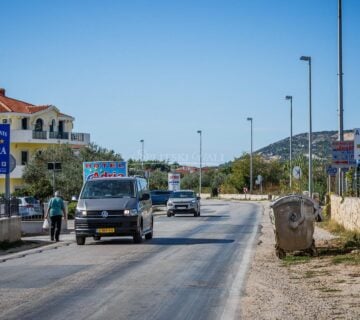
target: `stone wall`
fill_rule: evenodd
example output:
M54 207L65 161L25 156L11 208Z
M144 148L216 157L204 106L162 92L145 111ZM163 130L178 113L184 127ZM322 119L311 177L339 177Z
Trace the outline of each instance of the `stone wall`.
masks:
M0 242L6 241L9 242L15 242L21 239L21 217L12 217L8 218L0 218Z
M347 197L343 198L339 196L331 195L331 219L344 226L347 230L356 231L360 231L360 198Z
M269 200L269 196L267 195L246 194L219 194L218 199L223 199L230 200L234 199L235 200L252 200L256 201L261 200ZM210 198L212 196L208 193L202 193L201 196L202 199Z

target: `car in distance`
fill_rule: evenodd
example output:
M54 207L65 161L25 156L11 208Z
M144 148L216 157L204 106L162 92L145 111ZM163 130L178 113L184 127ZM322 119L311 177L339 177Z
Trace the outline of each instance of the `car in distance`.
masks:
M174 191L166 190L152 190L151 192L151 196L152 204L155 205L166 205L169 198L173 192Z
M35 198L32 196L27 196L23 197L18 197L17 199L19 207L19 213L21 217L27 217L42 216L43 211L39 201Z
M152 205L146 179L137 177L106 177L87 180L82 188L76 209L75 218L75 227L76 241L78 245L84 245L87 237L93 237L96 241L106 236L132 236L134 243L141 243L143 234L147 240L153 238L153 220Z
M169 217L173 216L177 213L183 214L187 214L189 213L194 214L195 217L200 215L200 198L191 190L181 190L177 191L174 191L171 195L167 203L167 216Z

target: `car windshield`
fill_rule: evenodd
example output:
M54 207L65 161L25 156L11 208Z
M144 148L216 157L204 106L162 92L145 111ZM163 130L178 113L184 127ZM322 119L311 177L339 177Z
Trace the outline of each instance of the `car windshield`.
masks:
M26 203L31 204L37 204L37 200L33 197L25 197L24 199Z
M116 198L131 197L135 197L135 186L132 180L97 180L95 179L87 181L81 194L79 199L85 199L108 198Z
M184 191L180 192L174 192L171 197L174 198L194 198L195 196L194 192L190 191Z

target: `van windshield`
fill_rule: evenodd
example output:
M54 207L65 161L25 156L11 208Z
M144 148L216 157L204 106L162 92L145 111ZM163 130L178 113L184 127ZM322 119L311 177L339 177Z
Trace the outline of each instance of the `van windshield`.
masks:
M80 199L88 199L109 198L116 198L131 197L135 197L135 186L132 180L99 180L93 179L95 180L88 180L86 183L80 196Z

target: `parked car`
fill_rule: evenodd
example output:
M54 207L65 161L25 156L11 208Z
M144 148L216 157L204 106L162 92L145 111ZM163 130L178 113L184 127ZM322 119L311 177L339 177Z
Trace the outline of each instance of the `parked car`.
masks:
M24 217L35 216L40 216L44 213L43 212L40 202L37 199L32 196L27 196L25 197L18 197L19 208L19 212L20 216Z
M146 179L137 177L109 177L107 178L99 178L87 180L82 189L80 195L77 205L75 215L75 227L76 241L78 245L84 245L87 237L92 237L96 240L100 240L103 236L132 236L135 243L141 243L143 235L147 239L153 238L153 220L152 205Z
M166 205L169 198L173 192L174 191L166 190L155 190L151 191L151 196L152 204L155 205Z
M180 190L178 191L174 191L170 197L167 203L167 216L169 217L173 216L177 213L185 214L190 213L194 214L195 217L200 215L200 198L191 190Z

